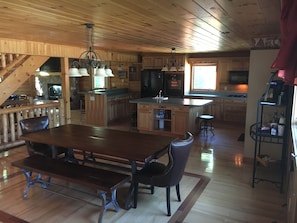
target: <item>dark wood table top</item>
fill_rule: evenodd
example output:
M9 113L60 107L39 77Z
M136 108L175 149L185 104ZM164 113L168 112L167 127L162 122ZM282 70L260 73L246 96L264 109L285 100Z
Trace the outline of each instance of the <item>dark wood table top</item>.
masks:
M111 129L100 127L89 126L70 124L65 125L40 131L22 135L20 139L36 142L85 151L106 155L113 156L133 161L147 162L156 154L166 149L169 144L176 137L170 136L166 136L146 134L135 132L124 131Z

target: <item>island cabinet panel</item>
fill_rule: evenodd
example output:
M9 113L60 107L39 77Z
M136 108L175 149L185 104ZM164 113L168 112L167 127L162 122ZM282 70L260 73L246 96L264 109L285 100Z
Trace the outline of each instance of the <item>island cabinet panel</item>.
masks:
M153 112L153 130L156 131L166 132L170 133L171 132L172 124L171 120L172 114L172 107L167 105L161 105L155 104L157 105L151 105Z
M107 105L107 100L106 95L94 94L86 94L85 97L85 101L86 119L86 123L92 125L103 126L107 126L107 108L106 103Z
M138 104L137 107L137 127L139 131L152 131L152 109L151 105L143 104Z
M180 106L178 107L174 107L172 114L172 133L177 134L182 134L189 130L189 107L186 107Z
M130 97L129 95L127 96L120 96L109 98L107 98L107 105L108 115L107 113L108 123L109 123L113 121L128 117L129 117L131 111L130 106L129 99L130 101Z
M137 117L137 127L140 132L150 132L155 134L172 135L182 135L186 132L189 131L194 134L199 130L195 123L196 116L203 113L203 107L197 106L176 106L172 105L170 106L166 105L150 104L138 104Z

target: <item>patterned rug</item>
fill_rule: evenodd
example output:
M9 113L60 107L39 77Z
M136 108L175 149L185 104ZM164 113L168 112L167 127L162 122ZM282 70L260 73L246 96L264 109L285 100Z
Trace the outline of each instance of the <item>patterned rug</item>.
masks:
M6 182L7 187L1 188L0 192L2 195L0 202L0 206L3 211L0 212L0 222L8 223L39 222L45 223L58 222L97 222L99 214L100 202L94 193L89 191L87 188L81 190L77 190L77 186L58 180L52 179L52 184L46 189L42 189L40 185L33 186L29 191L27 200L22 200L22 194L25 184L25 176L20 172L16 172L1 180ZM172 217L166 215L167 211L166 206L166 192L165 188L155 188L155 192L152 196L149 190L140 187L139 191L138 204L137 209L132 208L129 210L124 210L125 195L129 187L123 187L118 189L118 201L121 207L120 212L115 212L112 208L107 210L103 218L103 223L112 222L118 223L125 222L129 219L136 220L139 216L140 222L144 219L150 223L163 223L167 222L172 223L183 222L183 221L209 182L209 178L191 173L185 173L180 185L182 202L177 202L175 188L171 188L171 205ZM74 214L68 217L63 217L63 211L55 213L60 217L48 218L42 216L45 207L41 205L35 205L41 202L45 202L39 198L45 197L51 202L58 195L61 208L64 201L69 207L72 202L74 211L77 207L75 203L79 202L83 209L82 211L83 215L78 214ZM7 201L10 205L8 206L4 204ZM9 181L11 181L11 185L7 186Z
M76 185L52 178L52 184L46 189L42 189L39 184L32 186L28 193L28 197L25 201L22 196L24 188L26 184L24 174L17 168L11 166L11 162L22 158L27 155L25 150L21 148L5 152L0 153L0 170L2 174L0 178L0 223L21 223L25 222L38 223L54 223L58 222L69 223L97 222L101 205L101 201L97 197L95 192L86 188L82 188ZM129 185L125 185L117 190L117 199L121 208L119 212L116 212L111 208L107 210L103 218L103 223L115 222L119 223L128 222L140 222L144 221L150 223L175 223L182 222L185 218L206 187L210 179L207 177L190 173L185 173L180 184L180 190L182 201L178 203L174 186L171 190L171 207L172 217L167 217L166 200L166 188L155 188L155 192L152 196L149 190L139 187L138 205L137 209L124 210L124 205L127 192Z

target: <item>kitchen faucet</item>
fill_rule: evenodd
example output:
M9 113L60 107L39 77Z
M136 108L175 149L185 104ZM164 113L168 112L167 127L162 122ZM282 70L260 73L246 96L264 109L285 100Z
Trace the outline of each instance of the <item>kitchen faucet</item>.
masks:
M162 96L162 90L159 90L158 97L161 98Z

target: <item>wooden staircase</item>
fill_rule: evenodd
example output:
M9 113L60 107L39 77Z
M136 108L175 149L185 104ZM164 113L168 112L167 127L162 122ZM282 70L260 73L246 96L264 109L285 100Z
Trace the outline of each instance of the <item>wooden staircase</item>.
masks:
M0 76L1 80L0 87L0 105L4 103L10 95L11 95L26 81L35 73L36 69L46 62L50 58L46 56L20 55L16 54L10 54L0 53Z

